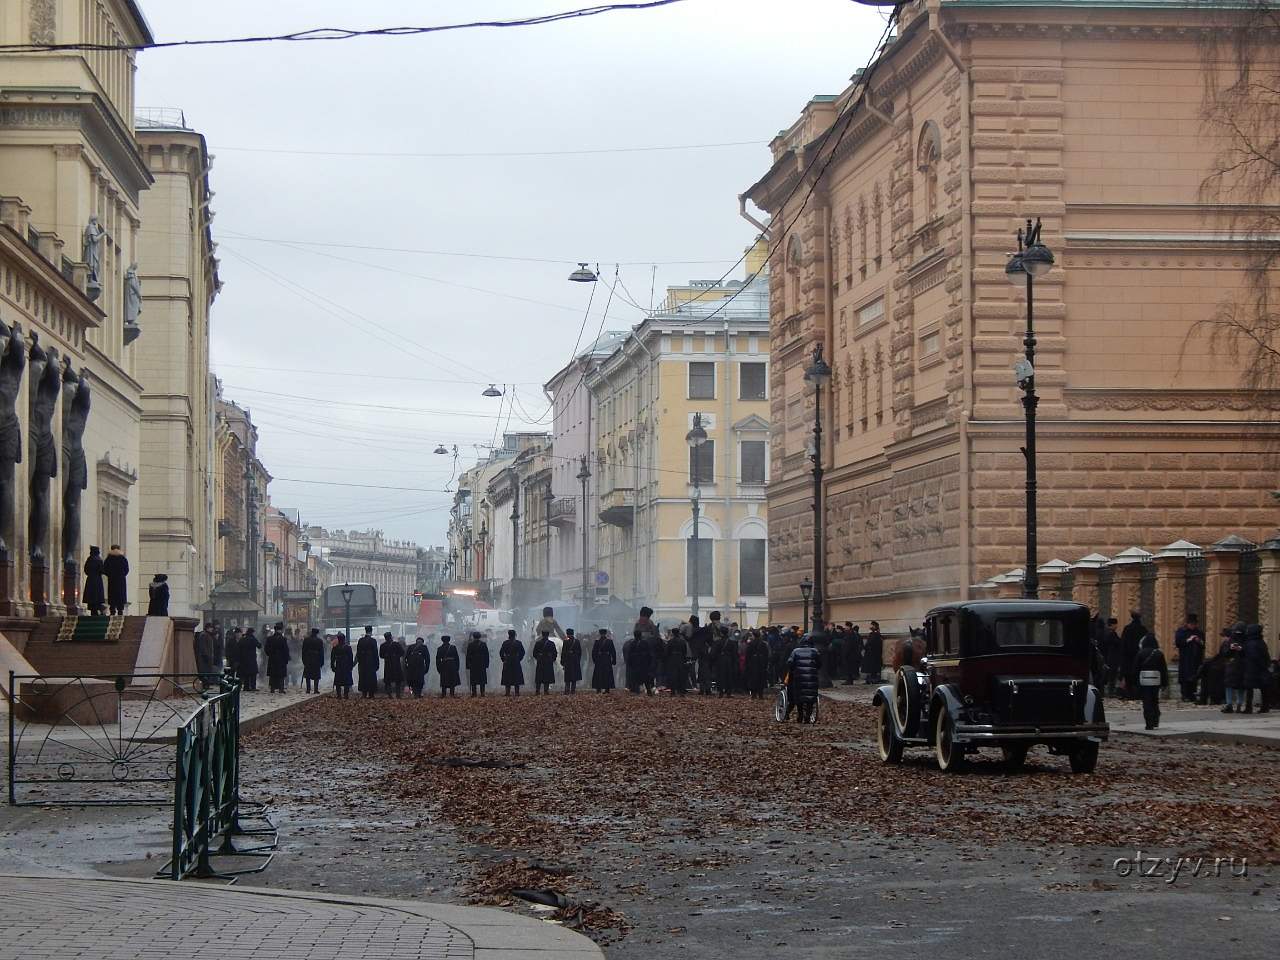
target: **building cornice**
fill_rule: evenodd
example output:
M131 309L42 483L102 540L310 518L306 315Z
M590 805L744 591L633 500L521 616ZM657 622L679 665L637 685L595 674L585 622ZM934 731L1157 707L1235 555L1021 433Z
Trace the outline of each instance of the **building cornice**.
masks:
M18 128L48 130L66 130L80 133L105 163L136 209L140 193L152 184L153 179L142 157L131 129L126 128L98 93L77 88L51 87L9 87L0 87L0 128Z
M22 236L7 224L0 223L0 250L15 260L20 268L24 268L28 276L37 279L43 291L75 318L86 331L100 327L106 315L52 264L31 247Z

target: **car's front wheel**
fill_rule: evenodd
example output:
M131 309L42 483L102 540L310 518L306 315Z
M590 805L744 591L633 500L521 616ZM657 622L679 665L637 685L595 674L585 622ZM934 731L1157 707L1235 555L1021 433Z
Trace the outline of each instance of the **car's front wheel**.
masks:
M877 738L879 754L882 763L891 764L898 764L902 761L903 745L897 734L890 705L887 701L882 701L880 705L877 726Z
M1072 772L1076 774L1090 774L1095 771L1099 753L1099 743L1091 741L1086 741L1075 748L1070 755L1070 763Z
M945 772L954 772L960 770L964 763L964 751L962 747L954 743L954 723L945 705L938 704L934 726L935 738L935 753L939 769Z

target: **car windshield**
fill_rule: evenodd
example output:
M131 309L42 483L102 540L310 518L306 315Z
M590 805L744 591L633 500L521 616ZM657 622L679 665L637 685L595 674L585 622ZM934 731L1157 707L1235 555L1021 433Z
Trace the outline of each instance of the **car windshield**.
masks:
M995 623L995 636L998 647L1022 647L1061 648L1064 644L1064 633L1062 621L1053 619L1001 619Z

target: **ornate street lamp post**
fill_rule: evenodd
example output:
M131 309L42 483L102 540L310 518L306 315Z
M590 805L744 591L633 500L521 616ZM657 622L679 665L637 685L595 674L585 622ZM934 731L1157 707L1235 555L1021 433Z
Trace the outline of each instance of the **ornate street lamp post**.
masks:
M585 628L588 610L588 530L587 526L588 504L588 486L591 475L585 453L581 458L581 466L576 478L580 481L582 506L580 519L581 539L581 617L580 630Z
M1040 242L1041 223L1038 217L1033 224L1028 218L1025 229L1017 232L1018 252L1012 255L1005 269L1007 279L1016 286L1025 283L1027 312L1023 357L1014 364L1015 377L1023 393L1022 401L1025 413L1025 445L1022 449L1026 472L1026 558L1023 597L1030 599L1038 599L1037 541L1036 409L1039 401L1035 391L1035 339L1033 319L1033 292L1035 279L1045 276L1054 265L1054 257L1050 250Z
M700 570L700 469L700 448L709 440L703 425L700 412L694 412L693 425L685 437L691 452L691 467L693 491L691 497L692 519L691 596L691 615L699 616L701 587Z
M350 610L352 597L354 592L349 583L345 583L341 591L345 608L345 631L348 642L350 641L351 633L351 617Z
M814 586L814 582L807 577L800 582L800 588L802 596L803 609L802 622L802 631L807 634L809 631L809 607L810 599Z
M823 389L830 381L832 373L822 354L822 343L814 344L813 358L804 373L804 379L813 388L815 400L815 416L810 454L812 465L814 525L813 590L813 631L818 632L823 630L825 594L824 586L825 570L825 532L822 481L824 471L822 461L822 427L821 398Z

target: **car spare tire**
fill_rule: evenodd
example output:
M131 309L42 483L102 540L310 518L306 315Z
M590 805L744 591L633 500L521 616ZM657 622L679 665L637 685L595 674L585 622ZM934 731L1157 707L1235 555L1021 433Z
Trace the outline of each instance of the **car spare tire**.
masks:
M923 697L915 668L905 666L900 668L895 675L893 694L895 714L904 737L914 737L918 735L922 711Z

